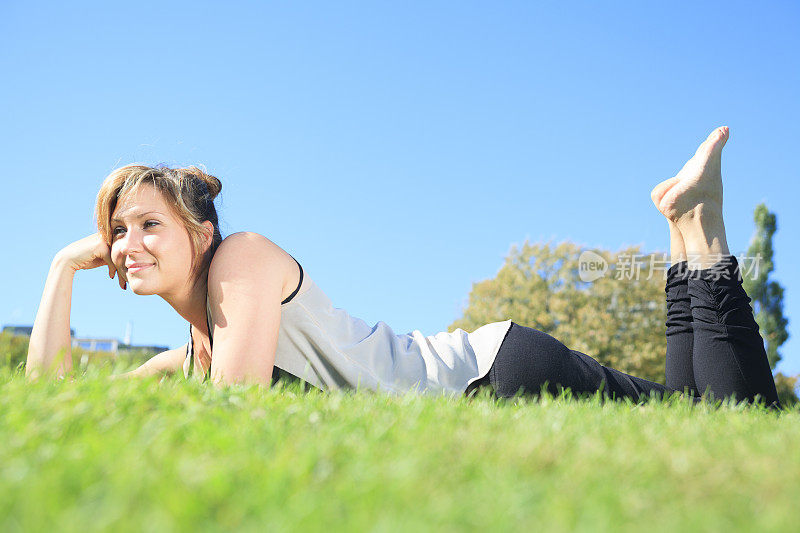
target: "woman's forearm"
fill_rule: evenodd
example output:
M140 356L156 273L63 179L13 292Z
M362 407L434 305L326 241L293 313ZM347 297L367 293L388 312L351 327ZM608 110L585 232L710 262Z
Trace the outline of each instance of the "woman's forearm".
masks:
M50 268L31 334L26 365L26 376L34 378L45 372L56 369L56 376L61 377L72 370L70 323L71 297L75 270L60 254L56 254Z

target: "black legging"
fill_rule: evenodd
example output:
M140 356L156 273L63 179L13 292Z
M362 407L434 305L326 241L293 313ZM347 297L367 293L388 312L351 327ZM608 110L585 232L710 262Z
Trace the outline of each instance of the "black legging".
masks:
M690 271L686 261L673 264L667 272L666 292L667 310L666 386L627 374L602 365L586 354L567 348L562 342L541 331L513 323L501 345L494 363L486 376L470 385L465 394L481 386L491 385L494 395L501 397L514 397L517 393L537 395L547 381L547 390L554 395L559 393L559 389L568 387L576 394L595 392L602 389L604 397L640 399L655 390L661 395L679 390L699 401L699 396L708 389L718 399L735 395L736 401L753 401L758 394L770 407L781 408L762 339L749 304L750 300L742 286L739 266L735 256L724 256L719 262L706 270Z

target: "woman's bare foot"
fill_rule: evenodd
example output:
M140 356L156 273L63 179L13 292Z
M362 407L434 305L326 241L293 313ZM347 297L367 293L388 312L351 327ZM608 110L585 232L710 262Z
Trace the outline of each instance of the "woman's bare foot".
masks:
M717 262L721 256L729 254L722 215L722 201L721 152L729 136L729 128L721 127L714 130L700 146L693 157L688 161L677 175L657 185L651 193L651 198L658 209L669 221L671 230L676 228L682 236L685 248L685 253L689 255L690 268L707 268Z
M682 218L693 217L698 206L702 206L706 214L716 210L721 217L723 194L721 171L721 153L729 135L729 129L723 126L714 130L699 147L693 157L689 160L675 177L666 180L655 187L651 193L651 198L661 213L672 222L678 224Z

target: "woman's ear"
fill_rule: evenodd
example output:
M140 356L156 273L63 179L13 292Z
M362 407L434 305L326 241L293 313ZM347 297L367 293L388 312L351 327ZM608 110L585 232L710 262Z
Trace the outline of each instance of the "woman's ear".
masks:
M209 221L205 221L201 224L206 228L204 246L207 250L212 245L214 236L214 228L213 224Z

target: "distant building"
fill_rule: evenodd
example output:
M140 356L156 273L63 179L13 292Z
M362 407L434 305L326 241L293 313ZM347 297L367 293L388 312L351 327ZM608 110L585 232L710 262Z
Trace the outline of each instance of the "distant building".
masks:
M13 335L21 335L30 337L32 330L33 326L4 326L1 333L10 333ZM75 330L71 328L70 333L71 337L75 335Z
M79 347L88 351L101 351L110 352L115 354L133 351L145 350L157 353L165 351L169 349L168 347L160 346L132 345L121 342L117 339L109 338L79 338L75 337L75 330L70 328L71 344L73 348ZM32 326L4 326L1 332L30 337L32 330Z

